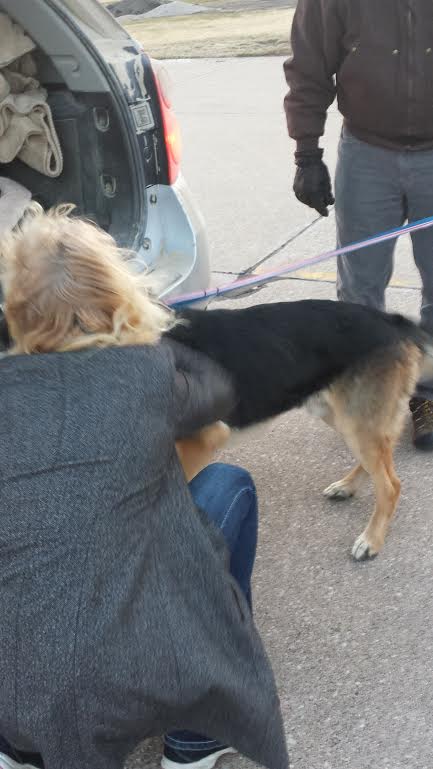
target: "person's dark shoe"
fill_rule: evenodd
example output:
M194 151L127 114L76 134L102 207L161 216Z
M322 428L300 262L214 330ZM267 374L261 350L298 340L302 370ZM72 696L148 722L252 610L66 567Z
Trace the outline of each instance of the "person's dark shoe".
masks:
M413 428L413 442L416 448L426 451L433 451L433 401L415 397L410 400L410 409L412 414Z
M16 761L8 755L4 754L5 753L0 752L0 769L36 769L36 767L32 765L28 764L23 764Z
M208 750L194 750L188 751L182 750L178 751L165 745L164 750L164 754L161 764L162 769L187 769L191 766L191 769L213 769L220 758L226 755L237 752L231 748L225 747L219 747Z

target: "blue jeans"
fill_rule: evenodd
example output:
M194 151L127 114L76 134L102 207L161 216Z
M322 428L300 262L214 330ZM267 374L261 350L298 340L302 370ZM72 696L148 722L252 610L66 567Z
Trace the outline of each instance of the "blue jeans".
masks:
M251 579L256 552L258 523L258 508L255 486L248 472L239 467L217 463L206 467L190 484L190 490L195 503L200 507L220 530L224 536L231 554L230 569L245 595L251 607ZM194 750L200 751L216 749L222 747L217 741L185 731L177 731L165 736L165 744L177 751L184 750L189 753Z
M433 215L433 151L390 150L368 144L355 138L344 128L339 147L335 185L337 238L338 246L344 246L386 230L398 227L406 221L413 221ZM396 240L390 240L360 251L341 256L338 260L337 296L340 300L359 303L380 309L385 309L385 291L392 275ZM411 234L414 259L422 280L421 323L433 335L433 229L426 229ZM417 396L433 400L433 381L419 383Z

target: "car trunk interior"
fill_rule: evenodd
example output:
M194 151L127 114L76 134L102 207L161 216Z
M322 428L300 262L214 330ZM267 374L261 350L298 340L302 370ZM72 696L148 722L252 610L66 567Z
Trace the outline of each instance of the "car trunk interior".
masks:
M37 46L31 53L36 79L47 93L47 103L50 108L63 160L62 172L56 177L40 172L18 157L0 166L0 176L7 177L23 185L44 208L67 202L75 203L79 213L91 218L114 236L120 245L131 247L135 246L140 226L137 221L137 192L130 156L127 133L122 117L122 111L104 67L89 47L87 39L70 26L67 15L59 15L50 0L0 0L0 12L5 13L26 32Z

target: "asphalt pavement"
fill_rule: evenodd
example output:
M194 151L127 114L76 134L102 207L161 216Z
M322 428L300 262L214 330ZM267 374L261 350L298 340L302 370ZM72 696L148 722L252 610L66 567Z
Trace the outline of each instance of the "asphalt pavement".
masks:
M430 769L433 765L433 667L431 663L433 639L430 623L433 616L433 512L431 482L433 457L415 453L410 442L409 424L397 453L397 467L404 486L399 509L382 554L372 562L356 564L350 558L351 545L366 523L374 501L368 484L357 499L332 504L320 493L330 482L342 476L352 465L352 457L336 434L301 410L282 416L222 455L225 460L248 467L257 482L261 513L260 538L254 582L255 617L276 672L293 769ZM252 265L291 236L295 239L270 264L311 256L334 245L334 215L313 225L304 235L299 234L316 215L295 201L291 191L293 146L287 139L282 108L284 89L281 58L187 61L166 63L176 87L175 98L184 136L184 172L207 219L211 247L214 282L222 283ZM286 299L335 297L335 264L331 263L273 284L252 296L225 302L230 307ZM389 307L416 316L420 297L408 239L398 245L393 287L388 292ZM150 741L129 762L128 768L158 767L161 741ZM341 121L334 109L329 116L324 155L333 170ZM222 769L246 769L253 764L238 756L221 763Z

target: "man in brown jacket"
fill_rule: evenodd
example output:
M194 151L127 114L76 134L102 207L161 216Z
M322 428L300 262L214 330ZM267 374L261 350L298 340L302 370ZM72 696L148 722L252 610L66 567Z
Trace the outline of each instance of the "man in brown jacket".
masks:
M284 65L290 91L284 100L290 136L297 142L294 190L299 200L325 216L334 201L329 173L323 161L319 141L324 132L327 110L336 97L344 120L339 149L335 185L335 205L338 245L342 246L411 221L433 215L433 2L429 0L299 0L292 27L292 56ZM388 241L338 259L338 299L384 308L385 290L392 275L394 242ZM421 315L423 326L433 334L433 228L412 235L413 255L423 283ZM410 405L414 427L414 443L419 448L433 451L433 381L421 383Z

